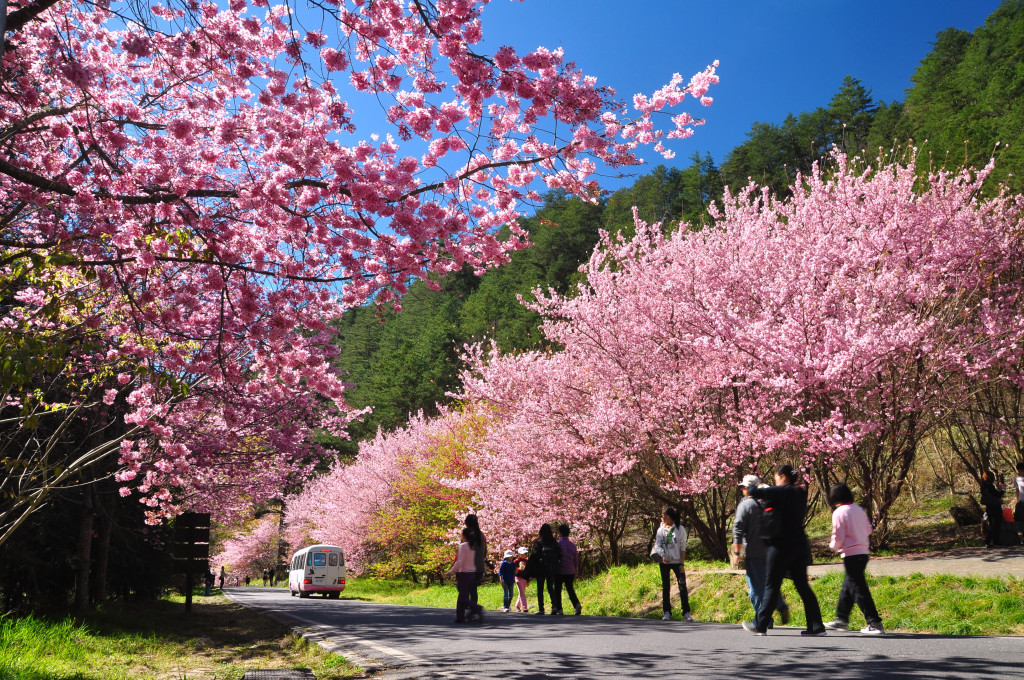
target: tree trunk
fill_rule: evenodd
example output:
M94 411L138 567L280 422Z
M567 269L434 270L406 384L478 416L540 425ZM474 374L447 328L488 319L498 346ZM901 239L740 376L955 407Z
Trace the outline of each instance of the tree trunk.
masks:
M83 492L82 513L80 520L77 551L77 564L75 610L83 614L88 611L90 603L90 591L89 587L91 562L91 553L94 519L95 513L92 489L88 488Z
M107 577L110 547L113 523L108 507L104 506L94 488L95 504L99 511L99 527L97 540L93 590L93 602L102 603L107 599Z

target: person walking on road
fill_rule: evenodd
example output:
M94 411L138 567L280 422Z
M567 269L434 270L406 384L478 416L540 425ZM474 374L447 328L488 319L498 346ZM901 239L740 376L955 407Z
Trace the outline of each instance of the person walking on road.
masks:
M670 575L674 575L678 585L684 621L693 622L690 610L684 565L686 549L687 532L680 522L680 515L677 509L668 507L663 510L662 523L657 532L651 556L657 560L660 570L662 584L663 616L662 620L672 620Z
M829 492L829 501L835 508L832 514L832 531L830 547L841 555L843 561L845 576L837 603L835 620L824 624L828 629L849 630L849 617L855 602L868 622L860 633L876 635L886 633L866 581L865 571L869 558L869 538L872 531L871 522L863 508L854 503L853 493L845 483L838 483Z
M538 538L534 543L527 566L527 575L536 579L537 585L538 610L536 614L545 615L544 590L546 585L551 605L551 615L561 614L560 592L555 589L558 579L561 566L561 553L550 524L545 523L540 527Z
M1024 539L1024 460L1017 463L1016 468L1015 487L1016 499L1013 516L1022 539Z
M574 581L579 569L579 555L577 547L569 538L570 530L569 525L564 523L559 526L560 537L558 543L561 553L560 572L556 587L559 592L559 599L561 599L561 590L564 585L567 594L577 616L582 614L582 607L574 587Z
M471 598L474 605L478 603L478 589L483 580L484 575L486 568L486 563L487 545L485 537L480 529L477 516L474 514L470 514L465 517L464 526L477 534L475 554L475 564L476 568L475 572L477 576L475 584L471 587Z
M467 622L466 611L476 616L482 624L484 618L483 607L476 603L472 602L471 593L477 582L475 552L480 549L480 534L466 526L462 532L462 541L458 546L455 564L448 570L447 575L454 575L456 580L457 595L455 624Z
M516 612L527 612L529 609L527 595L527 588L529 581L526 573L529 551L526 547L520 547L516 550L518 554L515 562L516 566L516 584L518 592L518 598L515 605Z
M511 550L506 550L498 571L500 580L503 590L503 612L509 612L514 595L515 587L515 582L516 564L514 559L515 553Z
M984 537L987 549L1001 544L1001 531L1003 522L1002 501L1006 488L1001 484L996 486L994 473L990 470L986 470L982 473L980 493L981 504L986 510L988 530Z
M808 582L807 568L811 561L810 545L803 524L807 508L807 493L805 488L796 485L797 473L789 464L778 466L775 475L776 486L757 487L747 490L754 499L763 499L767 505L762 525L766 535L769 527L777 527L777 535L767 539L766 564L766 583L763 598L753 623L744 622L743 627L754 634L766 635L781 592L782 580L787 576L792 580L804 606L807 627L801 635L822 636L826 634L818 601Z
M749 489L761 485L761 480L757 475L747 474L738 486L743 494L737 508L733 529L733 546L730 558L732 566L736 568L745 548L744 565L747 581L749 598L754 612L757 612L764 595L766 575L766 553L767 547L761 535L761 523L763 509L759 502L749 495ZM779 600L776 608L780 615L781 624L786 625L790 618L788 605L780 592Z

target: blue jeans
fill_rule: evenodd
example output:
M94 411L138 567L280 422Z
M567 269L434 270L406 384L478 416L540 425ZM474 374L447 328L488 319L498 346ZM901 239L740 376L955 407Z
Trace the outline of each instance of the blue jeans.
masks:
M751 557L745 557L745 565L748 588L748 594L755 614L759 609L763 598L767 574L766 555ZM788 605L780 591L778 603L776 607L778 611L788 610Z
M503 605L504 609L509 609L511 605L515 592L516 587L514 581L510 583L502 582L503 594Z

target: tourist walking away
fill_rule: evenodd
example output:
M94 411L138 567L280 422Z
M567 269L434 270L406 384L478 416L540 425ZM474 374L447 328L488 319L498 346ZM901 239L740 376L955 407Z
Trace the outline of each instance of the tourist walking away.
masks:
M503 556L503 560L499 566L499 577L503 590L503 612L509 613L516 587L515 585L516 577L516 564L514 559L515 553L511 550L506 550Z
M761 479L755 475L746 475L739 485L743 496L738 504L733 529L733 546L730 559L733 568L737 567L741 556L743 556L748 588L748 594L755 615L763 598L766 574L766 545L761 535L761 524L763 509L760 503L749 495L748 489L761 485ZM776 608L779 613L781 625L786 625L789 621L789 607L781 593Z
M1015 487L1016 499L1013 516L1023 543L1024 541L1024 460L1017 463L1016 468Z
M576 576L579 570L579 553L576 545L569 539L570 529L568 524L563 523L559 527L560 536L558 543L561 553L561 565L559 579L557 586L560 600L563 585L577 616L582 614L582 607L575 591L574 584Z
M457 589L456 616L454 623L465 623L467 619L467 610L482 623L484 618L483 607L471 601L471 593L477 582L476 569L476 553L480 548L480 534L466 526L462 532L462 541L458 547L455 562L446 574L455 576Z
M222 565L219 576L219 586L223 591L224 587L227 574L225 567Z
M529 551L526 547L519 547L517 550L517 556L515 561L516 567L516 584L518 592L518 597L515 606L515 611L520 612L527 612L529 609L527 597L527 586L529 582L526 573Z
M684 621L692 622L684 567L687 537L687 532L681 524L679 510L668 506L663 512L662 523L658 529L651 555L659 564L662 586L663 620L672 620L670 575L674 575L677 582Z
M210 596L215 583L215 574L212 570L208 570L205 576L204 581L204 596Z
M829 502L834 508L832 515L832 531L830 547L841 555L843 561L845 576L837 603L835 620L825 623L826 629L849 630L849 618L854 602L859 607L867 623L860 633L876 635L886 633L866 581L865 572L869 557L869 538L873 528L866 513L859 505L855 504L852 492L846 484L840 483L832 487L829 494Z
M980 493L981 504L985 509L987 517L987 531L984 536L987 549L1001 544L1000 536L1003 522L1002 501L1005 491L1005 485L995 483L995 476L991 470L986 470L982 473Z
M262 571L262 575L263 587L267 587L269 583L269 570L267 569L263 569Z
M807 626L802 635L821 636L826 634L818 601L808 582L807 568L811 562L810 545L803 525L807 507L807 493L805 488L796 485L797 473L789 464L778 466L775 475L776 486L761 486L747 489L751 496L765 501L765 509L762 518L762 534L766 542L766 577L764 594L753 623L744 622L742 627L758 635L766 635L781 592L782 579L789 576L803 602Z
M551 605L551 615L561 614L560 593L555 589L561 566L561 556L559 547L550 524L544 523L540 528L537 539L533 545L527 567L527 576L536 579L537 587L538 610L536 614L545 615L544 591L546 586Z
M464 520L465 527L476 533L478 538L476 544L479 546L475 554L475 561L477 578L475 583L472 587L471 594L472 604L478 604L478 587L482 583L486 567L486 561L487 547L486 540L480 529L477 516L474 514L468 514Z

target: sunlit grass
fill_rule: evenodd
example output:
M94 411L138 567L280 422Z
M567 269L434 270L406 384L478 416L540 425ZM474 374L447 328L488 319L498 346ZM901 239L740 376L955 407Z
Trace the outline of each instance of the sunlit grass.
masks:
M290 629L219 597L197 598L189 615L180 602L166 601L110 609L89 616L86 620L0 617L0 680L99 680L144 679L239 680L246 670L262 668L311 668L319 680L331 680L359 675L359 669L340 656L328 653L293 633Z

